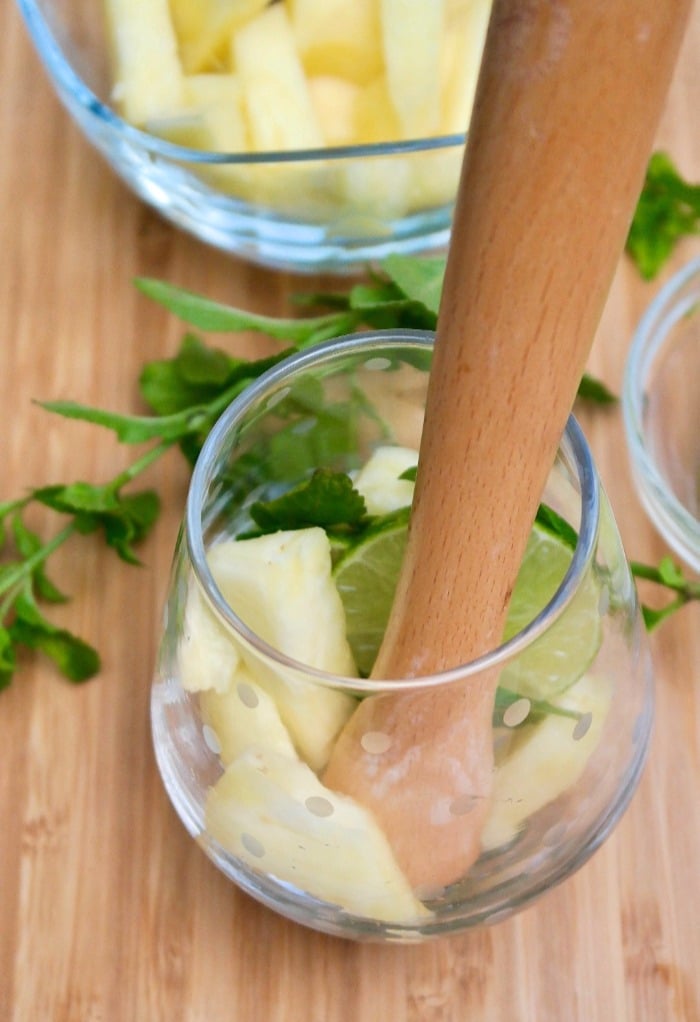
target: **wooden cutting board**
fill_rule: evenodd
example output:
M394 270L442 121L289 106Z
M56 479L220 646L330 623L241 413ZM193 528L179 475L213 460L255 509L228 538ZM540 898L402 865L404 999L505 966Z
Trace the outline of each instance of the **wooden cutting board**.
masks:
M164 518L143 550L144 568L123 566L96 541L79 541L58 557L55 571L74 597L59 618L98 645L105 663L101 677L77 690L60 681L43 661L27 659L14 686L0 695L0 1018L3 1022L591 1022L700 1022L700 925L698 921L700 841L700 607L687 608L658 632L652 644L658 675L657 723L649 763L631 808L609 841L576 876L513 920L461 937L416 947L355 946L293 926L239 893L218 873L184 832L161 787L151 750L148 714L149 685L171 555L188 480L184 466L173 453L151 475L165 502ZM301 280L252 268L203 247L156 219L119 184L79 135L50 91L13 4L0 5L0 395L2 411L0 501L30 485L62 480L110 478L127 457L106 432L52 419L31 403L34 398L69 398L126 411L137 409L136 378L143 361L173 353L181 328L135 293L130 280L138 274L153 275L262 312L286 311L291 292L331 285L322 279ZM620 412L595 410L582 416L630 557L656 562L666 551L636 501L627 464ZM647 302L674 268L700 251L700 239L684 243L658 281L645 285L624 260L619 269L589 366L618 392L630 332ZM658 138L689 178L700 181L700 10L695 9ZM240 338L234 350L251 353L252 339Z

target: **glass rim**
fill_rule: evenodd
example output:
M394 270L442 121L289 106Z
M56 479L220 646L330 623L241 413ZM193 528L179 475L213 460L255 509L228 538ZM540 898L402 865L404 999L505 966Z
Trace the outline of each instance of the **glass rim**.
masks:
M50 73L88 114L153 154L182 162L208 166L233 165L268 165L389 155L440 150L463 145L467 133L459 133L385 142L291 150L272 150L264 152L218 152L187 147L165 140L131 125L118 115L112 107L97 96L74 69L64 52L40 7L34 0L15 0L41 59Z
M437 687L463 680L504 665L551 628L575 597L580 583L593 560L598 534L600 511L600 486L589 446L574 416L570 415L560 442L570 456L577 475L580 492L581 510L577 541L569 568L552 598L528 624L511 638L472 660L443 671L402 679L372 679L338 675L312 667L283 653L257 635L232 609L217 586L208 566L200 512L206 490L212 479L217 456L226 438L244 414L270 389L285 381L291 375L320 363L330 363L365 351L370 358L390 344L418 352L432 350L435 333L421 330L374 330L333 339L292 354L269 369L233 400L217 421L207 437L195 465L188 492L185 516L185 539L194 575L205 599L223 624L274 665L326 686L368 694L392 691L414 691Z
M687 542L686 537L700 528L700 523L675 495L659 469L649 447L648 431L644 423L644 406L650 373L677 323L699 306L700 300L700 256L691 260L670 277L645 309L633 333L623 375L622 396L622 411L628 447L634 473L641 477L640 484L648 500L653 493L653 503L662 505L653 509L653 517L670 541L669 531L674 535L674 542ZM685 288L696 280L697 288L690 294L683 294ZM679 528L683 538L676 535ZM660 510L662 521L656 516ZM670 513L672 521L667 521Z

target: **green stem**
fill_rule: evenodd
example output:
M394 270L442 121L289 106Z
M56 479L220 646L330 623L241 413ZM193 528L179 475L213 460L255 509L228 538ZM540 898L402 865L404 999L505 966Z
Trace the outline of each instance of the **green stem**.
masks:
M637 578L647 580L676 592L683 598L683 602L700 599L700 582L693 582L687 579L680 579L674 580L664 575L659 568L632 560L630 567L633 576Z
M132 481L171 448L176 442L176 440L166 440L160 442L135 461L123 471L116 476L108 486L108 490L116 493L124 486Z
M70 523L43 546L28 558L17 565L15 569L7 572L0 582L0 595L5 597L0 606L0 622L4 620L17 594L17 590L39 565L43 564L75 531L75 523Z

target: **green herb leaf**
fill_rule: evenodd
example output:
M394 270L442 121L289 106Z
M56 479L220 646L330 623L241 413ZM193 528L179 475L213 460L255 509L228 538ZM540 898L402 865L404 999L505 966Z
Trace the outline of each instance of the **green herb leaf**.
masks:
M10 684L16 668L16 656L14 644L12 637L9 631L6 627L0 625L0 690L6 687Z
M553 715L567 717L578 721L583 716L581 712L556 705L546 700L528 699L530 706L530 711L523 723L532 723L533 719L546 715ZM504 726L504 714L511 705L523 698L521 694L499 685L496 690L493 715L493 727Z
M53 402L39 402L40 406L46 410L67 418L84 421L105 427L114 431L119 440L127 444L136 444L157 438L163 440L178 439L189 431L198 414L206 413L206 407L196 407L177 414L161 416L137 416L125 415L86 406L70 401L55 401Z
M303 319L281 318L252 313L216 302L162 281L146 278L137 278L136 285L140 291L166 308L185 322L204 330L219 332L256 331L276 339L300 345L317 342L320 337L337 336L336 331L345 332L351 323L359 324L359 317L343 312Z
M536 516L537 523L552 534L565 542L571 549L575 549L578 541L578 537L575 529L561 516L548 505L541 503L538 508Z
M100 660L96 651L82 640L66 630L55 627L42 615L33 599L23 593L15 602L15 619L8 630L12 644L20 644L28 648L41 651L51 658L65 677L74 682L82 682L94 676L100 669ZM0 660L0 675L4 669Z
M402 294L420 304L436 318L438 314L447 257L439 256L416 257L395 254L386 258L381 264L381 268L397 286Z
M175 358L150 362L142 370L139 381L142 397L157 415L166 417L207 405L239 382L241 386L255 378L290 354L293 349L289 349L270 357L254 361L233 358L220 350L208 347L199 338L187 333Z
M584 373L578 388L577 397L582 400L588 401L602 405L608 405L617 403L618 399L616 395L601 381L588 373Z
M356 529L366 517L366 507L364 499L354 487L348 474L320 468L315 470L310 478L273 500L256 502L250 509L251 516L262 532L272 532L282 529L295 529L313 526L319 526L331 532L341 526L344 531Z
M680 239L700 233L700 184L694 185L685 181L667 154L662 152L655 152L650 159L643 188L639 198L626 243L626 249L644 279L654 278L671 254Z

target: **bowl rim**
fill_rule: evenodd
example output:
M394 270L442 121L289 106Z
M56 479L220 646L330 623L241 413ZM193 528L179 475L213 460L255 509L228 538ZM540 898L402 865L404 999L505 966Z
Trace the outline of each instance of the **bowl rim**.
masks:
M601 497L600 484L587 441L574 417L570 416L560 442L569 455L579 483L581 509L577 543L568 569L555 594L535 618L511 638L469 662L441 672L404 679L367 679L337 675L314 668L284 654L263 640L236 615L217 586L208 566L200 512L206 491L214 476L217 454L239 419L269 391L294 373L303 372L312 364L340 362L361 352L369 358L385 350L388 343L420 353L433 350L434 332L418 330L375 330L336 338L292 354L264 373L231 402L208 434L195 466L189 487L185 516L185 540L195 578L204 598L226 629L231 630L257 653L276 666L329 687L365 693L381 693L390 685L393 691L422 690L464 680L502 666L552 627L575 597L581 582L594 559L599 530Z
M697 546L700 532L700 522L677 497L659 469L648 444L649 433L644 422L646 395L650 373L678 322L700 308L700 255L686 263L668 279L645 309L633 333L624 369L622 392L622 410L628 449L634 477L641 498L654 524L677 553L685 559L693 558L700 563L700 551Z
M387 142L290 150L270 150L263 152L222 152L192 148L171 142L129 124L114 109L91 90L69 61L36 0L15 0L39 56L49 74L83 109L88 115L150 153L185 163L209 165L238 165L292 163L417 153L464 146L467 132Z

